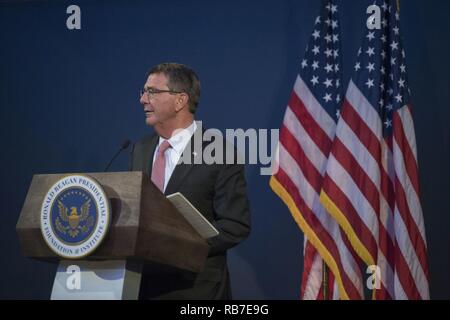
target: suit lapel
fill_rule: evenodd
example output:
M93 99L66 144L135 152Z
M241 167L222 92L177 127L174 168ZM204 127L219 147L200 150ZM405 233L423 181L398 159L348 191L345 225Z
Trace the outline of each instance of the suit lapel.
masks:
M153 156L159 140L159 137L160 136L156 135L151 138L151 139L147 140L144 144L143 150L147 150L147 152L144 152L143 157L143 162L142 167L144 172L148 174L149 177L151 177L152 172Z
M184 180L187 175L192 169L194 166L195 157L201 157L202 147L203 142L201 136L203 132L197 129L192 136L190 142L186 146L180 159L174 170L166 187L165 194L168 195L178 191L181 184ZM197 141L201 143L198 146L194 143L196 135L200 135L200 137L197 137ZM182 159L190 159L190 164L182 163Z

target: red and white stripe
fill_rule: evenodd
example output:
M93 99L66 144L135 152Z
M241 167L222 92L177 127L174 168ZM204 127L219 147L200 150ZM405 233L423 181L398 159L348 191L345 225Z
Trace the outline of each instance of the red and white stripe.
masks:
M332 273L329 273L328 282L328 287L327 285L328 292L325 294L324 290L325 286L324 281L323 260L318 252L312 244L305 238L304 253L304 261L301 291L301 300L324 300L328 299L335 300L340 300L338 284Z
M376 291L376 299L429 299L428 276L428 268L426 258L426 245L424 225L420 201L414 128L409 106L405 106L394 113L393 120L393 137L382 138L382 121L378 114L354 83L350 81L330 155L323 184L321 200L327 208L335 208L329 211L346 232L352 244L367 265L377 264L381 271L381 288Z
M418 168L415 135L410 106L404 106L393 115L393 156L395 172L395 200L394 221L396 245L395 266L395 289L396 297L408 299L429 299L429 274L426 254L427 250L424 222L419 196Z
M321 293L323 295L323 261L320 255L312 244L305 238L304 245L303 258L303 270L301 288L301 300L321 300Z
M288 204L295 219L307 238L325 261L333 273L339 291L333 291L334 297L357 299L363 298L363 286L361 272L359 266L360 260L336 222L327 212L320 202L319 198L329 154L336 127L334 121L315 98L300 76L296 80L280 133L280 143L278 149L278 170L271 180L271 185L275 192ZM303 277L305 283L302 292L304 297L312 298L317 297L318 272L322 261L307 243L305 247L305 257L306 273Z

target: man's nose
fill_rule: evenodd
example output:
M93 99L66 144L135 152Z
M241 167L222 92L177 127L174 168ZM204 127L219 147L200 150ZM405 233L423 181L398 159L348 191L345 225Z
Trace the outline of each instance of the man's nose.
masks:
M143 105L148 103L147 95L145 94L143 94L140 98L140 103Z

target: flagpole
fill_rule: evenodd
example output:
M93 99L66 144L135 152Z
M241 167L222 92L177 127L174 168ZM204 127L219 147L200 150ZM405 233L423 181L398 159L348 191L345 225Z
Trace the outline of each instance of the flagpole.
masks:
M397 10L400 14L400 0L397 0Z
M323 286L323 299L325 300L329 300L329 271L325 261L322 261L323 265L323 282L322 280Z

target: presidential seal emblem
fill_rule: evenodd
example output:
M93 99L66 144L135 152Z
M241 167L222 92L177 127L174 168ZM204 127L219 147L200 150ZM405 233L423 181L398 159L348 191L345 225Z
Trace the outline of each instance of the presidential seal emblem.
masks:
M52 251L63 258L74 259L85 257L92 253L100 244L107 234L110 222L110 208L108 199L100 184L91 177L84 175L68 175L57 181L48 191L42 203L40 221L41 229L44 239Z

